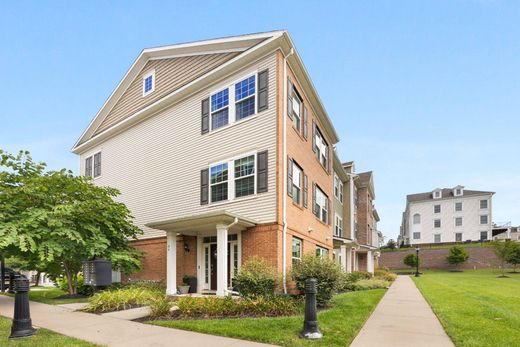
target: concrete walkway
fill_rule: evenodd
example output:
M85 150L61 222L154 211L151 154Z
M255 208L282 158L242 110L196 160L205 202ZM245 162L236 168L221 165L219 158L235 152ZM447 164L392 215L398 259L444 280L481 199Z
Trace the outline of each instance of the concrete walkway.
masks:
M351 347L376 347L380 346L391 347L455 347L428 304L409 276L398 276L362 329L351 345Z
M224 347L236 347L240 346L251 347L259 347L268 345L240 340L155 326L124 320L103 315L98 315L80 312L75 312L68 308L32 302L30 307L32 321L34 326L48 329L62 334L105 346L116 346L137 347L152 346L156 347L167 346L184 346L197 347L201 346ZM14 299L0 294L0 315L5 317L12 318L14 306Z

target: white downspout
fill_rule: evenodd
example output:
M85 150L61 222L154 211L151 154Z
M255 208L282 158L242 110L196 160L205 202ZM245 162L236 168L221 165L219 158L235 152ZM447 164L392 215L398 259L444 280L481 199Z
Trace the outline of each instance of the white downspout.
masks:
M288 111L287 110L288 105L287 104L287 59L294 53L294 49L292 47L290 53L286 56L284 56L284 64L283 68L284 72L284 93L283 97L284 99L283 106L284 104L283 121L283 175L284 179L283 186L283 233L282 266L283 288L284 294L287 294L287 268L286 270L287 262L286 258L287 250L286 252L287 244L287 188L287 137L286 135Z
M350 179L349 178L350 198L350 223L351 235L352 239L356 239L357 239L357 234L355 235L356 237L354 238L355 226L355 218L354 214L355 208L354 187L354 179L358 177L358 175L351 173L347 173Z

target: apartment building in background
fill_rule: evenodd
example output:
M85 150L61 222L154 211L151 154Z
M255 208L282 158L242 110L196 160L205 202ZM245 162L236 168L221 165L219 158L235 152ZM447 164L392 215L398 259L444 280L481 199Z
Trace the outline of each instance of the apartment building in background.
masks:
M493 227L492 218L492 198L495 192L468 190L463 186L459 185L452 188L436 189L430 192L408 195L406 201L406 207L403 215L400 234L398 240L399 244L403 243L407 245L434 244L468 242L486 241L491 240Z
M374 249L372 232L376 230L371 204L374 196L370 180L361 179L359 187L348 183L353 173L337 169L343 183L342 197L335 195L336 155L333 149L339 138L296 49L287 31L272 31L147 49L143 50L109 98L73 147L80 160L80 172L93 178L94 184L114 187L122 191L118 199L127 205L135 218L134 223L145 232L133 245L144 252L143 270L130 278L166 281L168 294L175 294L184 275L197 276L197 292L228 295L232 279L243 263L255 256L264 258L281 273L285 289L290 291L289 270L307 253L333 259L336 239L334 235L336 202L358 190L360 199L368 204L356 211L361 223L368 224L359 227L360 242L353 242L350 268L346 256L342 260L343 269L373 269L370 264ZM346 239L356 240L355 234Z

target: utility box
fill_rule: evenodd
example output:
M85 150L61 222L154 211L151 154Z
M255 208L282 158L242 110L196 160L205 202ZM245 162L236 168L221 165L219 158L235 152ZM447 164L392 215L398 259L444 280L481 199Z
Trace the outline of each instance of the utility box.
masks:
M96 259L90 261L84 262L83 267L84 284L89 285L96 287L104 287L108 286L112 284L112 266L111 261L106 260L102 259Z

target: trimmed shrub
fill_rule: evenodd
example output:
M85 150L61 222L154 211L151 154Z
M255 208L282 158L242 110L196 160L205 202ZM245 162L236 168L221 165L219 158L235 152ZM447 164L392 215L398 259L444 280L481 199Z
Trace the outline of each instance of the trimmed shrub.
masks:
M156 318L166 316L170 313L170 309L172 308L173 304L172 300L167 296L166 295L162 295L151 299L150 307L151 313L151 318Z
M84 284L84 278L82 275L78 275L77 278L77 294L85 296L92 296L94 293L94 289L92 286ZM58 288L66 292L68 292L68 281L66 277L60 277L56 279L56 284Z
M277 277L276 270L268 264L263 258L253 257L253 258L241 266L240 270L234 278L234 286L239 293L245 297L252 298L261 296L266 297L270 297L274 295L275 290L277 283Z
M127 289L107 290L96 294L89 299L89 303L85 310L85 311L90 312L99 313L115 311L128 309L142 306L149 305L156 299L164 295L164 294L159 291L139 288L125 288Z
M243 298L235 299L231 297L182 297L177 299L175 303L179 309L173 312L173 316L177 316L183 318L207 318L230 317L255 316L255 317L268 316L283 316L296 314L301 311L301 301L292 298L287 296L282 296L264 297L260 296L255 298Z
M355 291L366 290L384 288L388 288L391 284L391 282L378 278L374 278L370 279L364 279L357 281L354 285L354 289Z
M376 269L374 273L374 277L377 278L382 279L389 282L393 282L397 277L397 274L391 272L385 269L379 268L381 269Z
M309 278L315 278L317 281L317 304L322 307L327 306L331 299L334 292L340 287L341 279L343 271L339 265L327 259L310 254L303 256L301 261L293 266L291 273L292 278L296 283L297 287L300 291L304 291L305 280Z
M416 255L412 253L404 257L403 262L406 265L412 268L417 266L417 262L418 260Z

